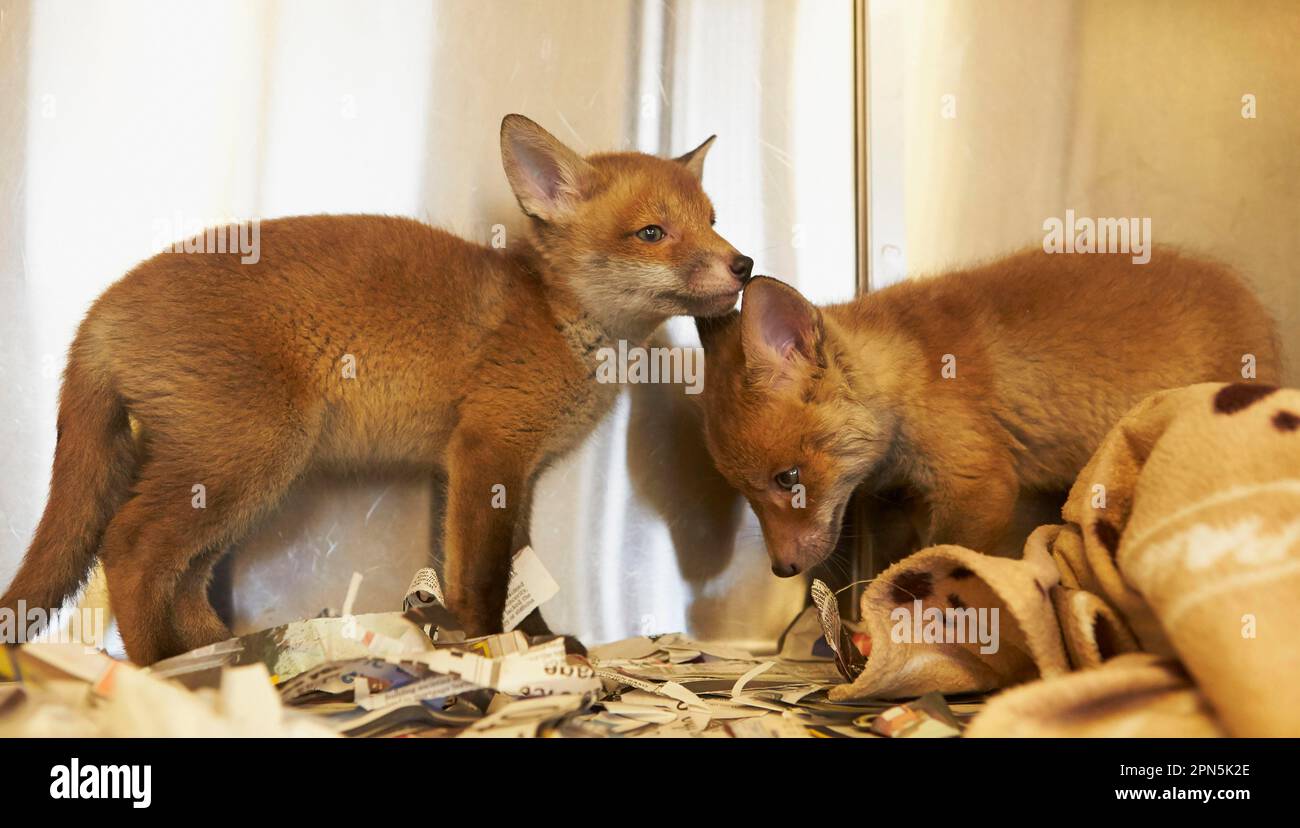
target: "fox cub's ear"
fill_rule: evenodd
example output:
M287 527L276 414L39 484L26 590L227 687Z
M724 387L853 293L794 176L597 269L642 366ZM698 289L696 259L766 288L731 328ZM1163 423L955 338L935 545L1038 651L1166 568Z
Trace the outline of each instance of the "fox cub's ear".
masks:
M712 135L696 148L674 159L687 168L697 180L702 180L704 160L717 135Z
M800 378L813 365L820 364L824 329L820 311L795 289L776 279L760 276L754 278L744 289L741 313L741 339L747 367L761 375L767 375L775 387L784 386Z
M502 120L500 141L503 165L510 184L523 211L544 221L551 221L566 215L582 200L589 195L594 178L594 170L587 162L530 119L518 114L510 114Z

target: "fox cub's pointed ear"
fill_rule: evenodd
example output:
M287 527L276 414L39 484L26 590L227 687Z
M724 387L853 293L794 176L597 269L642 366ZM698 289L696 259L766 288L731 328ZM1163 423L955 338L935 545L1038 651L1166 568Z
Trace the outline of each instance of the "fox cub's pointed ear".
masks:
M775 279L759 276L750 281L743 293L741 316L741 338L747 368L767 379L776 387L787 385L805 375L810 367L820 363L824 329L820 311L792 287Z
M500 141L503 165L510 184L523 211L545 221L552 221L572 211L576 204L589 195L595 172L588 163L533 121L521 115L511 114L502 120Z
M685 154L673 159L684 166L698 180L702 180L704 159L717 136L712 135L696 148Z

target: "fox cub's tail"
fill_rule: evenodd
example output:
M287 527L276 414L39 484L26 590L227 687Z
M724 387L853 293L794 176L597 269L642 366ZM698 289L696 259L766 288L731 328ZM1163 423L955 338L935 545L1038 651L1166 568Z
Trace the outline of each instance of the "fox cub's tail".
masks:
M111 517L128 494L135 465L135 444L123 402L102 377L88 367L90 355L81 336L72 348L60 396L57 439L49 498L31 545L14 580L0 599L0 609L18 610L20 600L29 608L56 609L82 586L94 562L102 534Z

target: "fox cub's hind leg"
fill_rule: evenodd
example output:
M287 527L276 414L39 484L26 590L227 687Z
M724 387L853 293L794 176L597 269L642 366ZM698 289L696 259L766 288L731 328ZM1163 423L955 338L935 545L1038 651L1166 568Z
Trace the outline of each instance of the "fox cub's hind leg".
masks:
M258 518L274 506L305 465L312 441L301 430L290 428L261 429L245 425L241 428L196 429L196 433L239 436L219 446L186 444L184 454L166 440L151 440L149 460L141 467L134 494L108 525L101 554L112 600L128 655L137 663L146 664L227 637L229 633L210 604L206 591L209 574L222 549L242 536ZM189 457L202 457L206 470L196 469Z
M101 553L111 601L128 656L138 664L146 665L181 651L172 631L171 609L178 581L189 565L191 557L202 550L202 546L194 537L197 522L191 514L189 481L160 475L152 462L147 462L140 470L134 494L113 517L105 532Z
M214 568L226 551L227 545L219 542L193 559L178 583L175 600L172 607L172 628L178 648L182 651L187 651L228 639L233 635L212 606L208 596L208 590Z

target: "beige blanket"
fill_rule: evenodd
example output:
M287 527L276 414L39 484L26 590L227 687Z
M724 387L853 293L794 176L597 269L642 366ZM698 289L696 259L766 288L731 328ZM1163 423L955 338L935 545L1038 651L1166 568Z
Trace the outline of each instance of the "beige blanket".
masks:
M953 545L927 548L892 566L866 589L861 608L874 646L866 669L853 684L837 688L833 697L906 697L936 690L947 693L1013 688L997 694L967 730L970 736L1300 736L1300 391L1244 383L1199 385L1155 394L1137 406L1116 425L1076 481L1063 512L1065 524L1039 527L1028 540L1021 560L999 559Z

